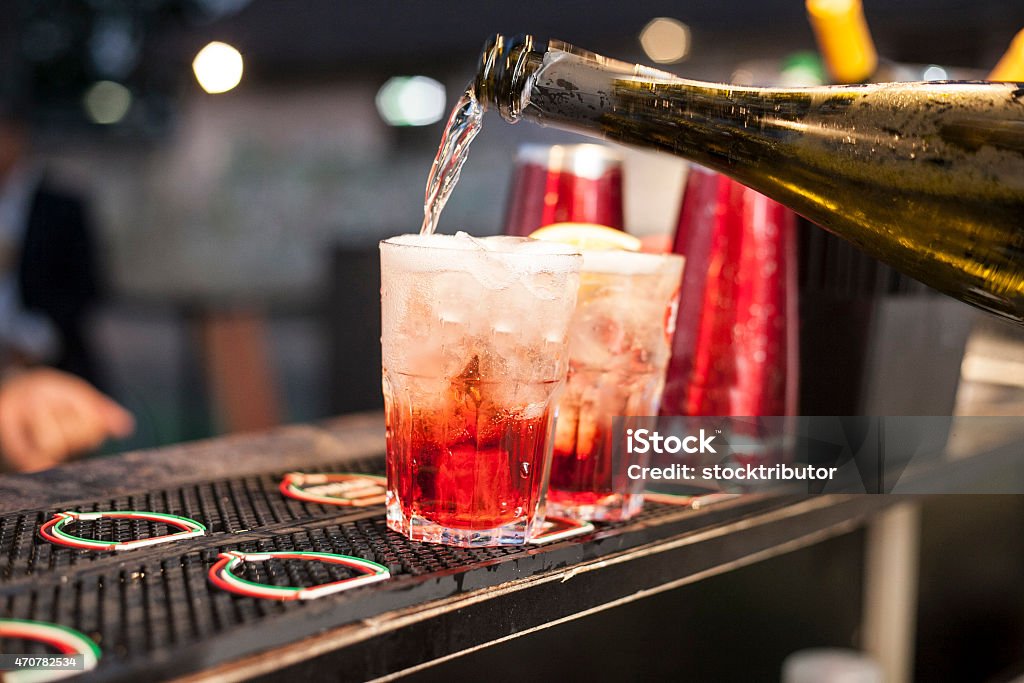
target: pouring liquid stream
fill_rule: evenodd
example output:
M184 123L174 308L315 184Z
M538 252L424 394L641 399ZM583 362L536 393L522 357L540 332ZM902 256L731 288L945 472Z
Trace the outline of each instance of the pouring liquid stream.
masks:
M424 215L420 234L431 234L435 232L440 215L450 195L458 181L462 167L467 158L470 144L479 132L482 125L483 109L476 100L472 88L468 88L458 101L450 115L442 135L440 145L428 175L424 204Z

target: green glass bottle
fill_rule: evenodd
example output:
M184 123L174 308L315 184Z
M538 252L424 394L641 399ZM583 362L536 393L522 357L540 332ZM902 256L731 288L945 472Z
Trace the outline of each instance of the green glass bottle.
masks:
M956 298L1024 324L1024 83L948 82L871 84L783 89L743 87L686 80L662 71L605 58L557 41L539 42L528 36L498 36L486 44L472 89L483 108L495 109L509 122L525 119L622 143L664 150L721 172L773 198L898 269Z

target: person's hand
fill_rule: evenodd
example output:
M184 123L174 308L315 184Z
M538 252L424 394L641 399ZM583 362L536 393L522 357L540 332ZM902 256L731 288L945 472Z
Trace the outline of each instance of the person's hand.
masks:
M8 466L18 471L36 471L52 467L73 455L97 447L107 438L128 436L134 430L134 419L130 413L86 382L70 374L47 368L25 370L0 383L0 452Z

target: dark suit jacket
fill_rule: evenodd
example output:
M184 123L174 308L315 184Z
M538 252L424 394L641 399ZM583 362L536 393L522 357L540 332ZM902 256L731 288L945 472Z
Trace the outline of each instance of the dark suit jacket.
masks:
M23 304L26 309L44 314L52 321L57 330L61 348L55 366L93 382L97 381L95 364L85 332L86 314L99 297L101 288L96 263L96 252L94 238L83 201L74 195L53 188L44 180L35 191L28 213L28 222L20 251L19 284Z

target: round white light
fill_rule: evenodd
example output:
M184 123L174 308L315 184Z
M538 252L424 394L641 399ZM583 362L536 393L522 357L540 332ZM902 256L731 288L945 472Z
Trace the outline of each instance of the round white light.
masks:
M202 88L208 93L215 94L226 92L237 86L241 79L243 72L243 61L242 56L236 48L224 43L215 41L208 44L197 53L192 65L197 80Z
M388 80L379 90L375 100L378 111L386 123L393 126L420 126L432 124L441 119L445 114L446 98L445 88L440 82L425 76L395 77Z
M923 71L922 76L923 80L928 81L933 81L946 80L949 78L946 70L940 66L936 65L930 65Z
M652 20L645 26L640 35L641 45L649 58L656 63L673 63L681 61L688 55L690 47L690 29L686 24L675 19L660 17Z
M132 94L124 85L110 81L99 81L90 86L83 98L83 105L87 115L94 122L100 124L115 124L122 120L127 113L132 103Z

